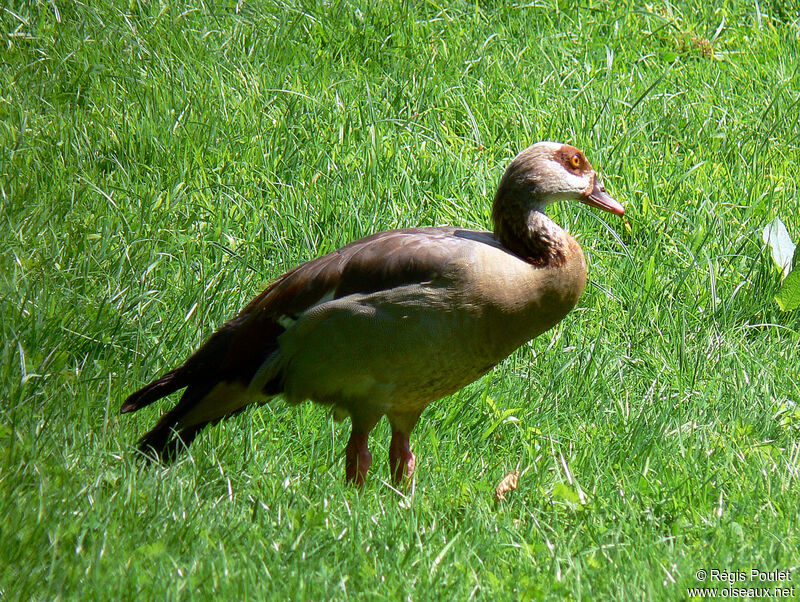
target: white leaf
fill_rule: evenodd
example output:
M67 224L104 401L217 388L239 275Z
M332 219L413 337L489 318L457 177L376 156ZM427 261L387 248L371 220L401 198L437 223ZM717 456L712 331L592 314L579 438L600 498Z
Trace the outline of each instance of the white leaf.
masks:
M784 278L792 271L792 262L796 246L792 241L785 226L780 219L777 217L765 227L762 236L764 242L771 247L771 252L773 260L782 272L782 278Z

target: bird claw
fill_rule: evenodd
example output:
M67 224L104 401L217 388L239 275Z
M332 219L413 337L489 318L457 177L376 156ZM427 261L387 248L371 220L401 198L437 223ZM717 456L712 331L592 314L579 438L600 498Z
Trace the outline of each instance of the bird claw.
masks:
M406 481L412 479L416 464L416 456L412 453L408 451L408 455L404 457L395 457L391 458L391 469L392 481L394 485L401 485L404 480Z

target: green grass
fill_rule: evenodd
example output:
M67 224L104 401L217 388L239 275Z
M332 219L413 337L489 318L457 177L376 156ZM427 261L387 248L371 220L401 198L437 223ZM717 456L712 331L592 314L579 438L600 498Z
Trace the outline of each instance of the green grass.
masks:
M295 2L193 3L12 2L0 9L0 302L0 599L135 598L452 598L685 599L698 569L795 570L788 585L800 584L800 368L800 313L779 313L773 298L780 280L761 241L761 229L777 214L800 239L798 200L800 153L800 13L777 1L651 2L414 3ZM169 469L142 466L132 444L172 401L122 418L117 409L127 394L182 359L282 271L367 234L388 228L444 224L486 228L494 189L508 161L526 145L542 138L574 143L604 172L608 190L628 206L625 220L572 204L554 205L550 214L580 239L590 266L590 283L577 309L555 329L524 347L485 378L427 409L411 441L419 458L414 491L399 495L388 486L388 426L382 422L373 435L371 481L361 494L344 485L342 451L350 429L311 404L289 409L281 400L204 432L187 458ZM517 466L523 471L519 489L497 507L492 499L496 482Z

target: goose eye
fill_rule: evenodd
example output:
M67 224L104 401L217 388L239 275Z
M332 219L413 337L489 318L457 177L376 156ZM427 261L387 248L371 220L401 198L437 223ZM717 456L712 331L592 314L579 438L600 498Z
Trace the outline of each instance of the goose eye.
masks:
M570 162L571 166L576 169L580 167L581 163L580 157L577 153L571 157Z

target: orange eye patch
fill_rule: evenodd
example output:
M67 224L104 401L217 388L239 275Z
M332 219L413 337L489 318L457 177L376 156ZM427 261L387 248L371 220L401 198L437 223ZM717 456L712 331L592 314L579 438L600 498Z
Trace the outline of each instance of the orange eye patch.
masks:
M570 159L570 163L572 167L576 169L580 167L581 163L580 155L576 153Z

